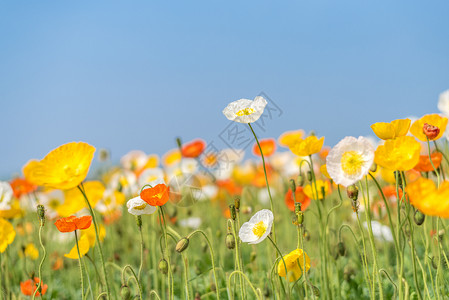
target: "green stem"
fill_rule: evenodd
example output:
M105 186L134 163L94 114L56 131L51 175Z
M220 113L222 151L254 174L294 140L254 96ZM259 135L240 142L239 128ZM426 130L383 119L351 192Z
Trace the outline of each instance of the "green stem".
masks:
M236 240L235 246L235 258L237 265L237 270L241 272L242 272L242 268L240 258L240 239L236 231L235 221L233 219L231 222L232 231ZM240 287L241 295L243 300L245 297L245 293L243 283L243 279L241 275L239 275Z
M34 291L32 299L34 300L37 293L41 288L42 284L42 275L41 270L42 272L42 266L46 258L46 250L44 245L43 244L42 240L42 236L41 232L44 225L44 221L42 220L40 221L39 236L39 240L41 247L43 250L43 256L41 261L39 265L38 271L39 277L39 281L38 285ZM33 286L34 284L34 278L33 280Z
M78 255L79 263L80 272L81 282L81 289L82 299L84 300L84 278L82 264L80 251L79 249L78 238L76 230L74 232L75 236L76 246Z
M285 274L286 275L285 277L287 284L287 289L288 291L287 298L290 299L290 291L289 284L288 273L288 269L287 269L285 261L283 256L276 244L270 236L267 236L268 238L271 242L275 248L277 252L281 258L284 266Z
M261 295L257 292L253 285L246 275L243 272L236 270L229 275L228 280L228 284L229 290L231 286L230 281L231 283L231 277L235 275L236 274L240 274L248 283L256 296L257 299L262 300L262 299ZM233 295L232 291L228 291L228 294L231 295L231 299L233 299ZM218 292L218 289L217 290Z
M127 269L129 269L132 273L134 279L138 287L139 295L140 299L142 300L142 290L140 282L135 273L131 265L126 265L122 270L122 274L121 276L122 280L122 284L126 284L125 275Z
M428 154L430 162L436 174L437 178L437 186L439 189L440 182L440 178L439 173L432 160L431 155L430 142L428 137L426 137L427 141L428 150Z
M106 283L107 294L107 298L110 298L110 292L107 274L105 266L104 258L103 254L102 247L99 236L99 232L98 225L95 214L86 194L84 188L83 183L81 183L78 187L84 198L88 207L93 220L94 226L95 231L96 241L98 245L98 251L100 255L100 259L102 266L103 274L105 283Z
M140 281L142 269L143 268L144 244L142 229L143 228L139 227L140 239L141 243L140 264L138 272L138 276L137 277L139 281Z

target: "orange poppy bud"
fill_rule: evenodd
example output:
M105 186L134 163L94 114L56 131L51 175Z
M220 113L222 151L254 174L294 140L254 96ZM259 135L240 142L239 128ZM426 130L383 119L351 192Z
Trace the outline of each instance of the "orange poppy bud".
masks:
M145 201L147 203L152 206L162 206L168 201L169 197L169 187L164 184L158 184L154 187L152 187L144 189L140 194L141 199Z
M199 139L197 139L187 143L182 147L181 152L183 157L191 158L195 158L201 155L201 154L204 150L206 146L206 144L203 140Z
M72 232L78 229L82 230L90 227L92 221L92 217L90 216L85 216L78 218L73 215L68 217L59 219L55 223L55 225L60 232Z
M25 281L20 283L21 292L25 295L28 296L32 296L34 293L39 283L39 279L38 277L34 277L34 281L31 279ZM48 287L47 284L42 284L40 290L41 291L36 292L36 296L44 295L45 295L46 292Z
M440 133L440 129L436 126L431 125L427 123L424 123L423 128L423 133L431 140L435 139L439 134Z

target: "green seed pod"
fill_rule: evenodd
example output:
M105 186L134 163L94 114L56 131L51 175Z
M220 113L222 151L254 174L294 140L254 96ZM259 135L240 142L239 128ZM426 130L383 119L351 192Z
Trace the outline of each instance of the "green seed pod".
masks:
M231 218L232 220L236 220L236 208L234 204L233 204L229 205L229 206Z
M302 187L303 186L305 182L305 178L304 176L300 174L297 179L298 183L299 184L297 185Z
M121 298L123 300L128 300L132 299L131 294L130 288L125 284L123 285L122 285L120 290Z
M434 256L432 256L431 261L432 266L434 269L438 269L438 261L436 257Z
M371 166L369 171L374 173L375 172L377 171L377 164L373 162L373 164Z
M234 235L232 233L228 233L226 236L225 241L226 247L229 249L234 249L235 247L236 242L235 239Z
M300 211L296 214L297 218L298 225L302 225L304 221L304 213L301 211Z
M37 212L38 216L41 226L44 226L45 222L45 209L43 205L37 205Z
M347 190L347 194L348 198L354 201L356 201L358 198L358 188L354 185L350 185L352 186L348 186L346 192Z
M414 216L415 225L416 224L419 226L423 224L425 220L425 215L421 212L418 210L416 210Z
M189 239L185 237L181 239L180 239L176 245L175 250L179 253L180 253L187 249L189 245Z
M313 293L315 297L320 297L320 291L316 286L312 285L312 287Z
M240 197L236 196L234 199L234 203L236 211L238 212L240 208Z
M294 179L290 179L290 188L294 196L294 194L296 190L296 184Z
M310 183L312 181L313 177L312 178L312 173L313 172L309 171L307 173L307 179Z
M339 242L337 246L338 250L338 253L340 256L344 256L346 251L345 246L343 242Z
M158 268L161 273L165 275L168 274L168 262L163 258L161 259L160 260L158 264Z
M299 213L301 210L301 203L299 202L295 202L295 214Z
M137 215L139 216L136 216L136 223L139 230L141 230L142 226L142 220L141 215Z

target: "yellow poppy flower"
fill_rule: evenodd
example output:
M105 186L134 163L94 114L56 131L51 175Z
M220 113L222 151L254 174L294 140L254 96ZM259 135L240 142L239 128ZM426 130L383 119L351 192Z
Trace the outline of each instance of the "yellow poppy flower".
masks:
M74 214L78 212L82 209L87 207L84 197L80 191L76 188L74 188L69 190L65 191L65 202L61 205L56 208L57 213L62 217L67 217ZM101 182L97 181L89 181L83 184L86 194L92 207L95 207L99 200L103 198L105 190L104 186Z
M313 200L319 199L323 199L323 195L322 192L324 188L324 197L329 194L330 190L330 182L326 180L327 181L320 180L316 180L316 184L319 197L316 197L315 187L313 185L309 184L304 187L304 193L311 199L315 199Z
M95 227L91 225L88 229L84 230L81 231L81 236L78 241L79 249L81 257L83 257L89 250L89 249L94 247L96 241L95 232ZM69 253L64 255L66 257L72 259L78 259L78 254L76 244L75 245L72 249L71 249ZM106 233L105 229L103 225L99 225L99 237L100 241L103 241L105 237Z
M327 168L326 164L324 164L320 166L320 170L321 174L325 176L326 178L331 179L332 179L329 174L327 170Z
M382 122L374 123L371 127L374 132L376 136L383 140L393 139L397 137L404 136L407 134L410 127L411 119L399 119L393 121L389 123Z
M310 268L310 259L308 255L301 249L296 249L283 257L284 261L280 260L278 264L278 276L285 277L287 273L289 282L294 282L300 278L304 272L307 272ZM288 269L286 273L285 267ZM285 266L283 265L285 260ZM305 262L305 267L303 266Z
M70 142L72 143L65 144L51 151L40 161L32 160L27 163L23 169L23 173L28 181L34 184L64 190L73 188L79 185L86 177L94 155L95 147L83 142Z
M382 167L380 173L381 171L381 175L382 179L388 183L394 184L396 181L394 170L387 169Z
M410 203L424 214L431 216L438 216L444 218L449 218L449 181L443 181L438 189L435 184L432 180L421 177L417 180L411 184L407 185L406 190L410 200Z
M292 146L297 142L301 140L304 135L304 131L300 129L301 130L289 131L285 132L279 136L278 141L278 143L282 146L290 148Z
M6 249L8 245L12 243L15 237L16 233L11 223L6 220L2 218L0 218L0 253L3 253Z
M299 156L307 156L320 152L321 148L323 147L324 141L324 136L319 139L315 136L310 136L305 139L297 141L296 143L289 147L291 151L295 154Z
M379 145L375 152L375 163L387 169L393 170L406 171L414 168L419 161L421 146L422 145L412 137L408 136L404 136L391 140L387 140L383 145Z
M26 257L30 258L30 259L34 260L38 259L39 255L39 252L35 245L33 243L29 243L25 248L24 252Z
M446 129L448 122L448 118L439 116L438 114L428 114L430 115L425 115L413 123L409 131L417 138L422 141L427 141L427 138L423 131L424 124L426 123L433 126L437 127L439 129L439 133L434 137L430 140L436 140L442 137Z
M182 156L181 151L180 153L179 149L173 149L164 154L162 160L163 160L163 164L166 168L167 167L171 166L177 163L181 160Z

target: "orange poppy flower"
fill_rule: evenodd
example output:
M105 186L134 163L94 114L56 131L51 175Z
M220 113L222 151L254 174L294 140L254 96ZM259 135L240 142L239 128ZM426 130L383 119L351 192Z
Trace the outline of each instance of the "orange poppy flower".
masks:
M274 139L270 138L266 139L261 139L259 142L262 149L262 151L265 157L268 157L275 153L276 149L276 143ZM257 156L261 156L260 150L256 142L253 147L253 153Z
M429 172L434 171L433 167L429 159L429 155L420 155L419 161L417 165L413 168L417 171L422 172ZM443 157L441 153L440 152L436 152L430 155L435 168L438 168L440 165Z
M30 279L20 283L21 292L25 295L28 296L32 296L34 293L39 283L39 279L38 277L34 277L34 281L33 283L33 279ZM48 287L47 284L43 284L42 282L40 292L38 291L36 294L36 296L44 295L45 295L46 292Z
M28 181L25 179L20 178L16 178L10 182L11 188L12 186L14 196L18 199L23 195L30 193L37 189L37 186L32 184Z
M144 189L140 194L141 199L145 201L147 203L152 206L162 206L168 201L169 197L169 187L164 184L157 184L156 186Z
M397 198L401 199L403 194L402 189L399 189L399 196L397 196L396 189L397 188L393 185L387 185L389 186L384 186L382 189L382 191L384 195L387 199L395 198L396 200Z
M242 192L242 187L236 184L234 181L230 180L221 180L216 182L217 186L221 189L226 191L232 196L236 195L240 195Z
M80 230L86 229L90 227L92 221L92 217L90 216L85 216L78 218L73 215L68 217L62 218L56 221L55 225L60 232L72 232L78 229L82 229Z
M206 146L206 143L201 139L197 139L187 143L182 147L181 152L183 157L191 158L195 158L201 155L201 154L204 150Z
M305 211L309 205L311 201L309 197L304 193L303 188L304 187L298 186L296 189L295 194L295 198L293 198L292 191L291 189L288 190L285 196L285 202L289 210L294 211L295 211L295 201L301 203L301 211Z

